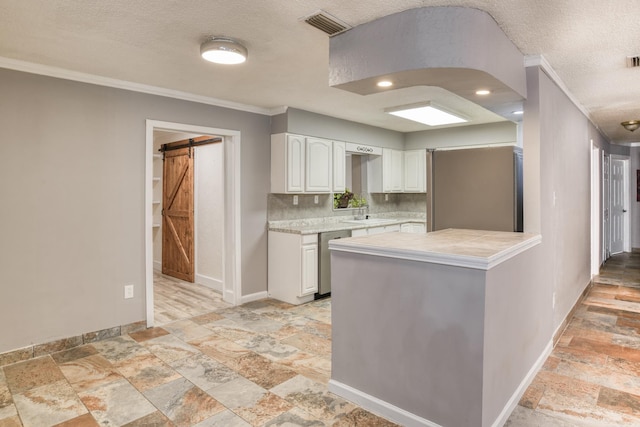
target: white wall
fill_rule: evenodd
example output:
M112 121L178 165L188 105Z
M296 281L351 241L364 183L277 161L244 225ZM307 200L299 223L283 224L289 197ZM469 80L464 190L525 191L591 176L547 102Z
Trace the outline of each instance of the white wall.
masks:
M195 184L195 224L196 240L195 255L196 267L195 278L196 282L213 288L222 291L223 276L224 192L224 143L217 143L196 147L194 162Z

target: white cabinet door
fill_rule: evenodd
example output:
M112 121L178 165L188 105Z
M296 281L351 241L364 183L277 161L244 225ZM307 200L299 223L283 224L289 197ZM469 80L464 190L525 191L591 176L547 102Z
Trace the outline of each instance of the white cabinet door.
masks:
M336 193L341 193L345 191L346 185L346 143L339 141L333 141L333 176L332 191Z
M425 150L412 150L404 152L404 192L421 193L426 191L426 154Z
M384 148L382 155L382 188L383 192L400 192L403 190L402 177L403 152L398 150Z
M304 192L304 169L305 147L305 141L304 137L293 135L287 135L286 160L286 178L287 186L286 190L289 192Z
M398 150L391 150L391 163L392 167L390 175L391 185L391 192L399 192L403 191L403 152Z
M382 155L370 156L367 165L367 176L369 192L374 193L402 192L402 166L403 156L402 151L385 148L382 148Z
M318 248L317 244L310 244L301 246L301 255L302 267L301 272L300 297L314 293L316 293L318 289Z
M308 137L306 140L306 181L305 190L308 192L314 192L318 193L325 192L331 192L332 162L332 141Z
M381 227L371 227L367 229L367 234L369 235L380 234L385 232L385 227L383 226L379 226Z
M400 231L402 232L411 233L424 233L426 232L426 228L424 224L418 223L406 223L401 225Z
M361 229L356 229L352 230L352 237L358 237L368 235L366 227Z

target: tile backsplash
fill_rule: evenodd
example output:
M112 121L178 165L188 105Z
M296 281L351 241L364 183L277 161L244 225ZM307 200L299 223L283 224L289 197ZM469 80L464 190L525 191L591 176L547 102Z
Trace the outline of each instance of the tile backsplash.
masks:
M316 195L312 194L298 194L298 205L293 204L294 194L276 194L270 193L268 197L268 221L273 221L340 216L352 216L357 213L357 209L347 209L333 210L333 194L318 194L318 203L316 204L314 199ZM385 200L385 194L374 193L365 195L369 205L369 214L379 214L395 212L407 212L426 213L427 199L426 194L402 193L391 193L387 194L389 200Z

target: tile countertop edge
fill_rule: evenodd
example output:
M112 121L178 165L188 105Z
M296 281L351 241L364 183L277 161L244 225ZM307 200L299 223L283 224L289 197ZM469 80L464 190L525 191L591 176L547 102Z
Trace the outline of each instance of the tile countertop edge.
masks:
M541 243L541 235L534 235L527 239L488 257L482 257L449 253L437 252L433 252L422 250L418 250L372 246L361 244L354 245L345 240L333 241L329 241L329 246L332 251L346 252L377 256L429 263L482 270L488 270L529 249Z

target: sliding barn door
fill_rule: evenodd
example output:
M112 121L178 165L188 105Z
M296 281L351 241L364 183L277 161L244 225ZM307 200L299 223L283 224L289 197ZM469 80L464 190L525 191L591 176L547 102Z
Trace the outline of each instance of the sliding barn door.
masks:
M163 179L163 187L162 254L162 273L190 282L194 282L194 200L193 147L188 147L165 152Z

